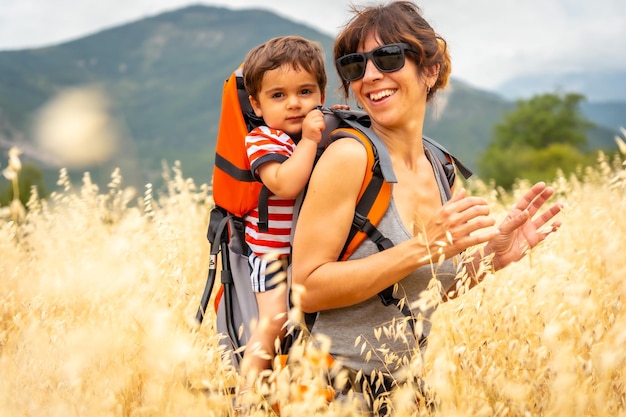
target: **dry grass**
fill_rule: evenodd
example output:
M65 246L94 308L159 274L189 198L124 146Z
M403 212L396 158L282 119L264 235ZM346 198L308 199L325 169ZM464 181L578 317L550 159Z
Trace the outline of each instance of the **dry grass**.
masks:
M197 187L175 167L169 171L168 190L157 197L149 187L139 199L123 188L120 173L114 173L108 190L99 190L86 178L78 189L61 176L59 191L46 201L32 198L26 216L15 211L0 220L0 416L215 416L232 414L232 403L224 388L233 383L235 373L221 358L211 315L199 329L193 322L205 281L208 253L205 230L212 202L207 187ZM562 178L554 185L567 208L562 214L563 227L523 261L487 278L483 284L452 302L440 306L433 318L433 327L426 355L412 363L409 371L422 375L439 400L436 409L416 411L409 390L400 390L394 398L395 415L472 416L626 416L626 312L623 299L626 292L626 169L618 162L602 161L573 178ZM275 399L282 404L282 415L354 415L350 404L326 404L314 388L297 401L292 400L301 383L322 389L325 383L315 366L301 366L273 375ZM473 192L490 197L494 212L501 216L527 183L511 194L496 193L483 184L473 184Z

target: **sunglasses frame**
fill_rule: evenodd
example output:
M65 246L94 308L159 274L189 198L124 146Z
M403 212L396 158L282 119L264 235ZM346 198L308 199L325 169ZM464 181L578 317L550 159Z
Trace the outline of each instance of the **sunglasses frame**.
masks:
M345 81L350 82L356 81L364 77L368 60L372 61L375 67L381 72L388 73L397 71L404 67L406 59L405 51L409 51L418 53L417 49L411 45L406 43L393 43L379 46L367 52L357 52L344 55L336 59L336 66L340 75ZM402 57L402 62L399 67L391 69L384 69L380 67L376 60L375 53L387 47L398 47L400 56ZM342 61L349 57L358 57L363 57L363 68L359 76L351 78L345 76L343 69Z

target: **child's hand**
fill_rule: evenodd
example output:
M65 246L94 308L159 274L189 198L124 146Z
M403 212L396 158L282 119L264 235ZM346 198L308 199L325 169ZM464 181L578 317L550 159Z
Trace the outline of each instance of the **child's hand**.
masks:
M320 142L322 138L322 134L325 128L324 116L321 110L315 108L308 113L305 118L303 122L302 129L302 139L307 139L312 141L316 143Z
M331 109L338 110L350 110L350 109L349 105L343 104L335 104L331 106Z

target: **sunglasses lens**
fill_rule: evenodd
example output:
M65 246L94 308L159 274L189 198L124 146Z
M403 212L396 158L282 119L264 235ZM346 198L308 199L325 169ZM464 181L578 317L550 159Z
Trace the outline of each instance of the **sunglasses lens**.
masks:
M364 55L360 53L355 53L344 56L339 59L339 68L342 76L345 80L349 81L353 81L358 79L362 77L364 73L365 67L365 61L366 59Z
M380 71L387 72L392 72L401 69L404 65L404 56L402 48L397 45L388 45L377 49L372 53L374 62Z
M406 44L391 44L379 47L369 52L361 53L354 53L343 56L336 61L340 74L344 80L349 82L357 80L364 77L367 59L371 59L380 72L393 72L402 68L405 63L405 57L404 50L415 50Z

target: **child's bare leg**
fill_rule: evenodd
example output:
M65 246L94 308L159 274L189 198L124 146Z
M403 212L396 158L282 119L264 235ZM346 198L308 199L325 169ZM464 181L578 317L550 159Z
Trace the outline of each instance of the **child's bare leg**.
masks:
M266 369L270 369L275 352L275 342L277 339L281 342L285 334L285 325L287 318L287 284L281 284L277 287L265 292L256 293L256 297L259 313L259 320L246 347L240 369L242 375L245 379L246 385L250 386L258 376L260 372Z

